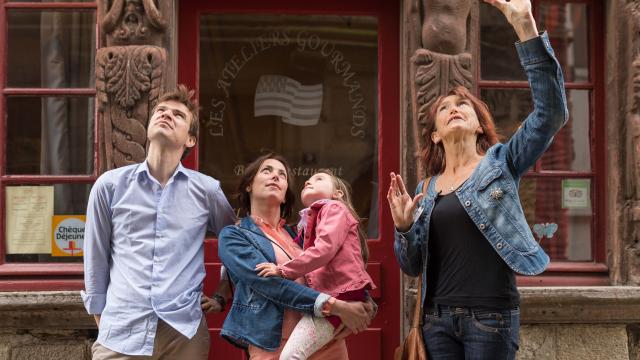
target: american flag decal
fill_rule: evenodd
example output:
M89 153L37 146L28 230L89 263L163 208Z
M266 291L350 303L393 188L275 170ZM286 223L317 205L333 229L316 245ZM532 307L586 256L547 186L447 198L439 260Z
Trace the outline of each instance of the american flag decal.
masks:
M286 76L278 75L262 75L259 79L256 89L254 104L254 117L272 115L282 117L282 121L289 124L300 126L312 126L317 124L319 119L322 108L322 84L312 85L302 85L298 82Z

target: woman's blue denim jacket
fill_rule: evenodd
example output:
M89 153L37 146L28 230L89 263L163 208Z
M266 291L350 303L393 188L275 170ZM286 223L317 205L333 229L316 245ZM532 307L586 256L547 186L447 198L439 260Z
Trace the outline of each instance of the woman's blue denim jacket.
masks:
M321 316L322 305L330 296L292 281L276 277L258 277L255 268L257 264L266 262L277 263L272 244L250 217L244 217L239 224L227 226L219 233L219 255L234 285L234 296L231 308L224 322L221 335L234 345L244 348L251 344L268 351L275 351L280 346L283 317L285 308L312 315ZM293 237L292 231L287 229Z
M549 146L554 136L568 120L563 77L559 63L555 57L546 32L540 36L515 46L530 83L534 105L534 110L506 144L498 143L489 149L470 177L455 193L472 220L494 249L512 270L519 274L534 275L543 272L550 259L535 240L524 215L518 192L520 178L530 168ZM414 223L406 233L395 232L394 252L402 270L408 275L416 276L427 271L429 223L437 194L434 187L435 177L427 185L427 191L414 213ZM418 185L416 194L423 190L424 180ZM423 288L426 288L426 276L423 276Z

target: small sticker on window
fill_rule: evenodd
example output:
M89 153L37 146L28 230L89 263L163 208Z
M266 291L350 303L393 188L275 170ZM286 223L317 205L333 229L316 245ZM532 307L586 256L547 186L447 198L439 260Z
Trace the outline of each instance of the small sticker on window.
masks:
M533 226L533 231L536 235L538 238L538 242L541 242L543 238L551 239L558 228L558 225L555 223L538 223Z
M52 229L51 256L83 256L84 234L86 218L84 215L54 215L52 221Z
M562 209L582 209L590 207L590 179L562 179Z

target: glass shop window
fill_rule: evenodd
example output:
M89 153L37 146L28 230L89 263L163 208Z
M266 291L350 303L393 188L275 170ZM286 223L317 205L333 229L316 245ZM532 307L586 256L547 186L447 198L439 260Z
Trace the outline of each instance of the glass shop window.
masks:
M203 14L200 19L199 83L201 111L201 133L199 147L199 170L220 180L232 204L237 184L246 164L265 151L272 150L284 155L289 161L293 171L294 191L298 197L305 181L318 169L329 168L352 185L356 210L363 218L378 219L377 178L378 158L377 19L369 16L287 15ZM368 223L369 238L378 237L377 220Z
M4 221L3 231L0 235L1 254L0 263L35 263L82 262L82 247L84 235L84 218L89 191L97 176L97 164L94 67L96 47L96 21L95 6L56 9L55 6L23 8L18 4L6 9L6 29L4 33L7 48L4 72L5 82L0 89L4 106L0 106L0 116L7 121L0 125L4 158L0 179L1 209Z
M603 151L604 131L598 131L604 119L597 119L598 108L605 105L594 95L601 90L596 86L593 63L597 45L594 41L595 4L590 1L536 1L534 5L534 12L538 25L539 31L548 30L553 48L563 70L570 118L568 123L555 137L549 149L525 177L521 181L519 194L530 226L534 235L554 262L605 262L604 253L597 250L603 248L604 238L602 228L604 221L596 221L595 216L603 206L603 191L596 190L604 180L604 164L596 157L597 151ZM482 99L488 103L502 137L501 141L507 141L533 107L529 86L513 45L518 40L515 33L497 10L483 5L480 12L481 44L479 93Z

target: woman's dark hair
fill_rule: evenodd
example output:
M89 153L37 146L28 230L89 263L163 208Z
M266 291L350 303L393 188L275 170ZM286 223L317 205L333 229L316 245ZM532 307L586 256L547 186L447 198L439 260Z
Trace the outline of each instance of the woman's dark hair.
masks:
M250 194L246 189L250 186L264 161L271 159L281 162L285 166L287 177L287 189L285 193L285 199L284 203L280 205L280 217L286 219L291 215L295 201L295 196L293 191L294 181L290 167L283 156L273 152L270 152L259 157L246 166L237 189L237 198L239 202L239 216L243 217L249 215L251 207Z
M423 132L424 144L419 154L420 158L425 164L426 176L428 177L440 174L445 169L445 152L442 142L435 144L431 138L431 134L436 130L436 119L437 109L445 98L449 96L454 95L471 102L483 132L478 135L476 146L478 153L485 154L490 147L498 142L498 136L496 132L495 124L487 105L482 101L470 93L468 89L462 86L459 86L449 91L446 95L439 96L435 102L431 105Z

